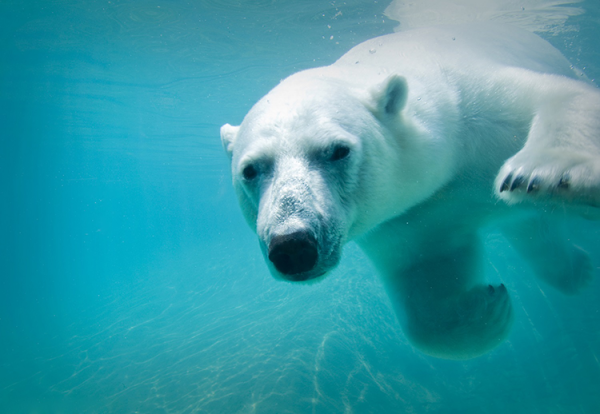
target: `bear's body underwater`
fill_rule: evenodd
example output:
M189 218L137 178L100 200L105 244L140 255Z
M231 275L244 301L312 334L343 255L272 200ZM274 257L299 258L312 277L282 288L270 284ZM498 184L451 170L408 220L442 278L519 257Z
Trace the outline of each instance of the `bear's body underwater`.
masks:
M271 272L276 278L300 282L320 278L337 265L344 244L354 239L377 267L406 335L422 352L439 357L457 359L479 356L500 343L508 334L513 316L506 287L484 284L480 267L482 249L477 230L493 221L541 279L567 294L575 293L592 279L592 266L587 253L569 242L548 212L555 207L595 215L600 203L600 90L577 79L567 60L547 42L532 34L511 27L484 25L423 28L375 38L356 46L332 65L299 72L281 82L252 108L238 128L225 124L221 130L222 142L232 162L233 183L245 218L257 234Z

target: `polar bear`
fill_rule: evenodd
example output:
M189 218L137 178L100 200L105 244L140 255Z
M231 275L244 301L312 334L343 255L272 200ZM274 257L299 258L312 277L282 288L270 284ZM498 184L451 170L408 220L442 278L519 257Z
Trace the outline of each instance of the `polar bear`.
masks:
M556 206L595 216L600 203L600 91L577 77L567 60L554 48L536 35L513 28L489 24L423 28L374 38L355 47L330 66L306 70L289 76L253 106L238 128L227 124L221 128L221 141L231 161L233 183L243 214L256 234L273 277L295 283L321 279L339 263L342 246L353 239L364 250L380 274L406 336L424 353L441 358L464 359L479 356L498 345L508 334L514 314L506 287L489 285L482 280L480 229L495 221L535 273L547 283L568 294L575 293L591 281L592 267L588 254L565 238L556 220L545 216Z

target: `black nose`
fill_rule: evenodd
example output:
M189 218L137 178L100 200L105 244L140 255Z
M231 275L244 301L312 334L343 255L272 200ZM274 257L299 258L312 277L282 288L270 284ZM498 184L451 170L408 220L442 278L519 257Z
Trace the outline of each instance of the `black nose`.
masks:
M312 235L305 231L298 231L293 233L274 237L270 242L268 255L269 259L282 274L291 276L300 274L311 270L316 264L318 257L317 244L316 239ZM290 280L304 280L301 278L290 277Z

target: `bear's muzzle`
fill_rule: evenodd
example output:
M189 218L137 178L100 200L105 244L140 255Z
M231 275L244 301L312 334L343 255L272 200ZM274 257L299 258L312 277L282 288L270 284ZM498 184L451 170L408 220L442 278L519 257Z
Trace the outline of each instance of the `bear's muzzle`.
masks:
M311 277L306 273L313 269L318 260L318 248L316 239L312 234L304 230L300 230L289 234L279 235L272 238L268 247L268 258L285 278L291 281L304 281Z

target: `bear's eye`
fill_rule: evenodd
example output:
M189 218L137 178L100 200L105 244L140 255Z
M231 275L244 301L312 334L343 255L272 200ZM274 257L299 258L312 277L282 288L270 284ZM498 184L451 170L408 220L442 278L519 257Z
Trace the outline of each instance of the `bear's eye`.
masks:
M337 161L345 158L349 155L350 151L350 148L344 145L339 145L334 148L331 158L332 161Z
M243 178L248 181L250 181L254 179L258 174L258 172L254 165L250 164L246 166L245 166L242 172Z

